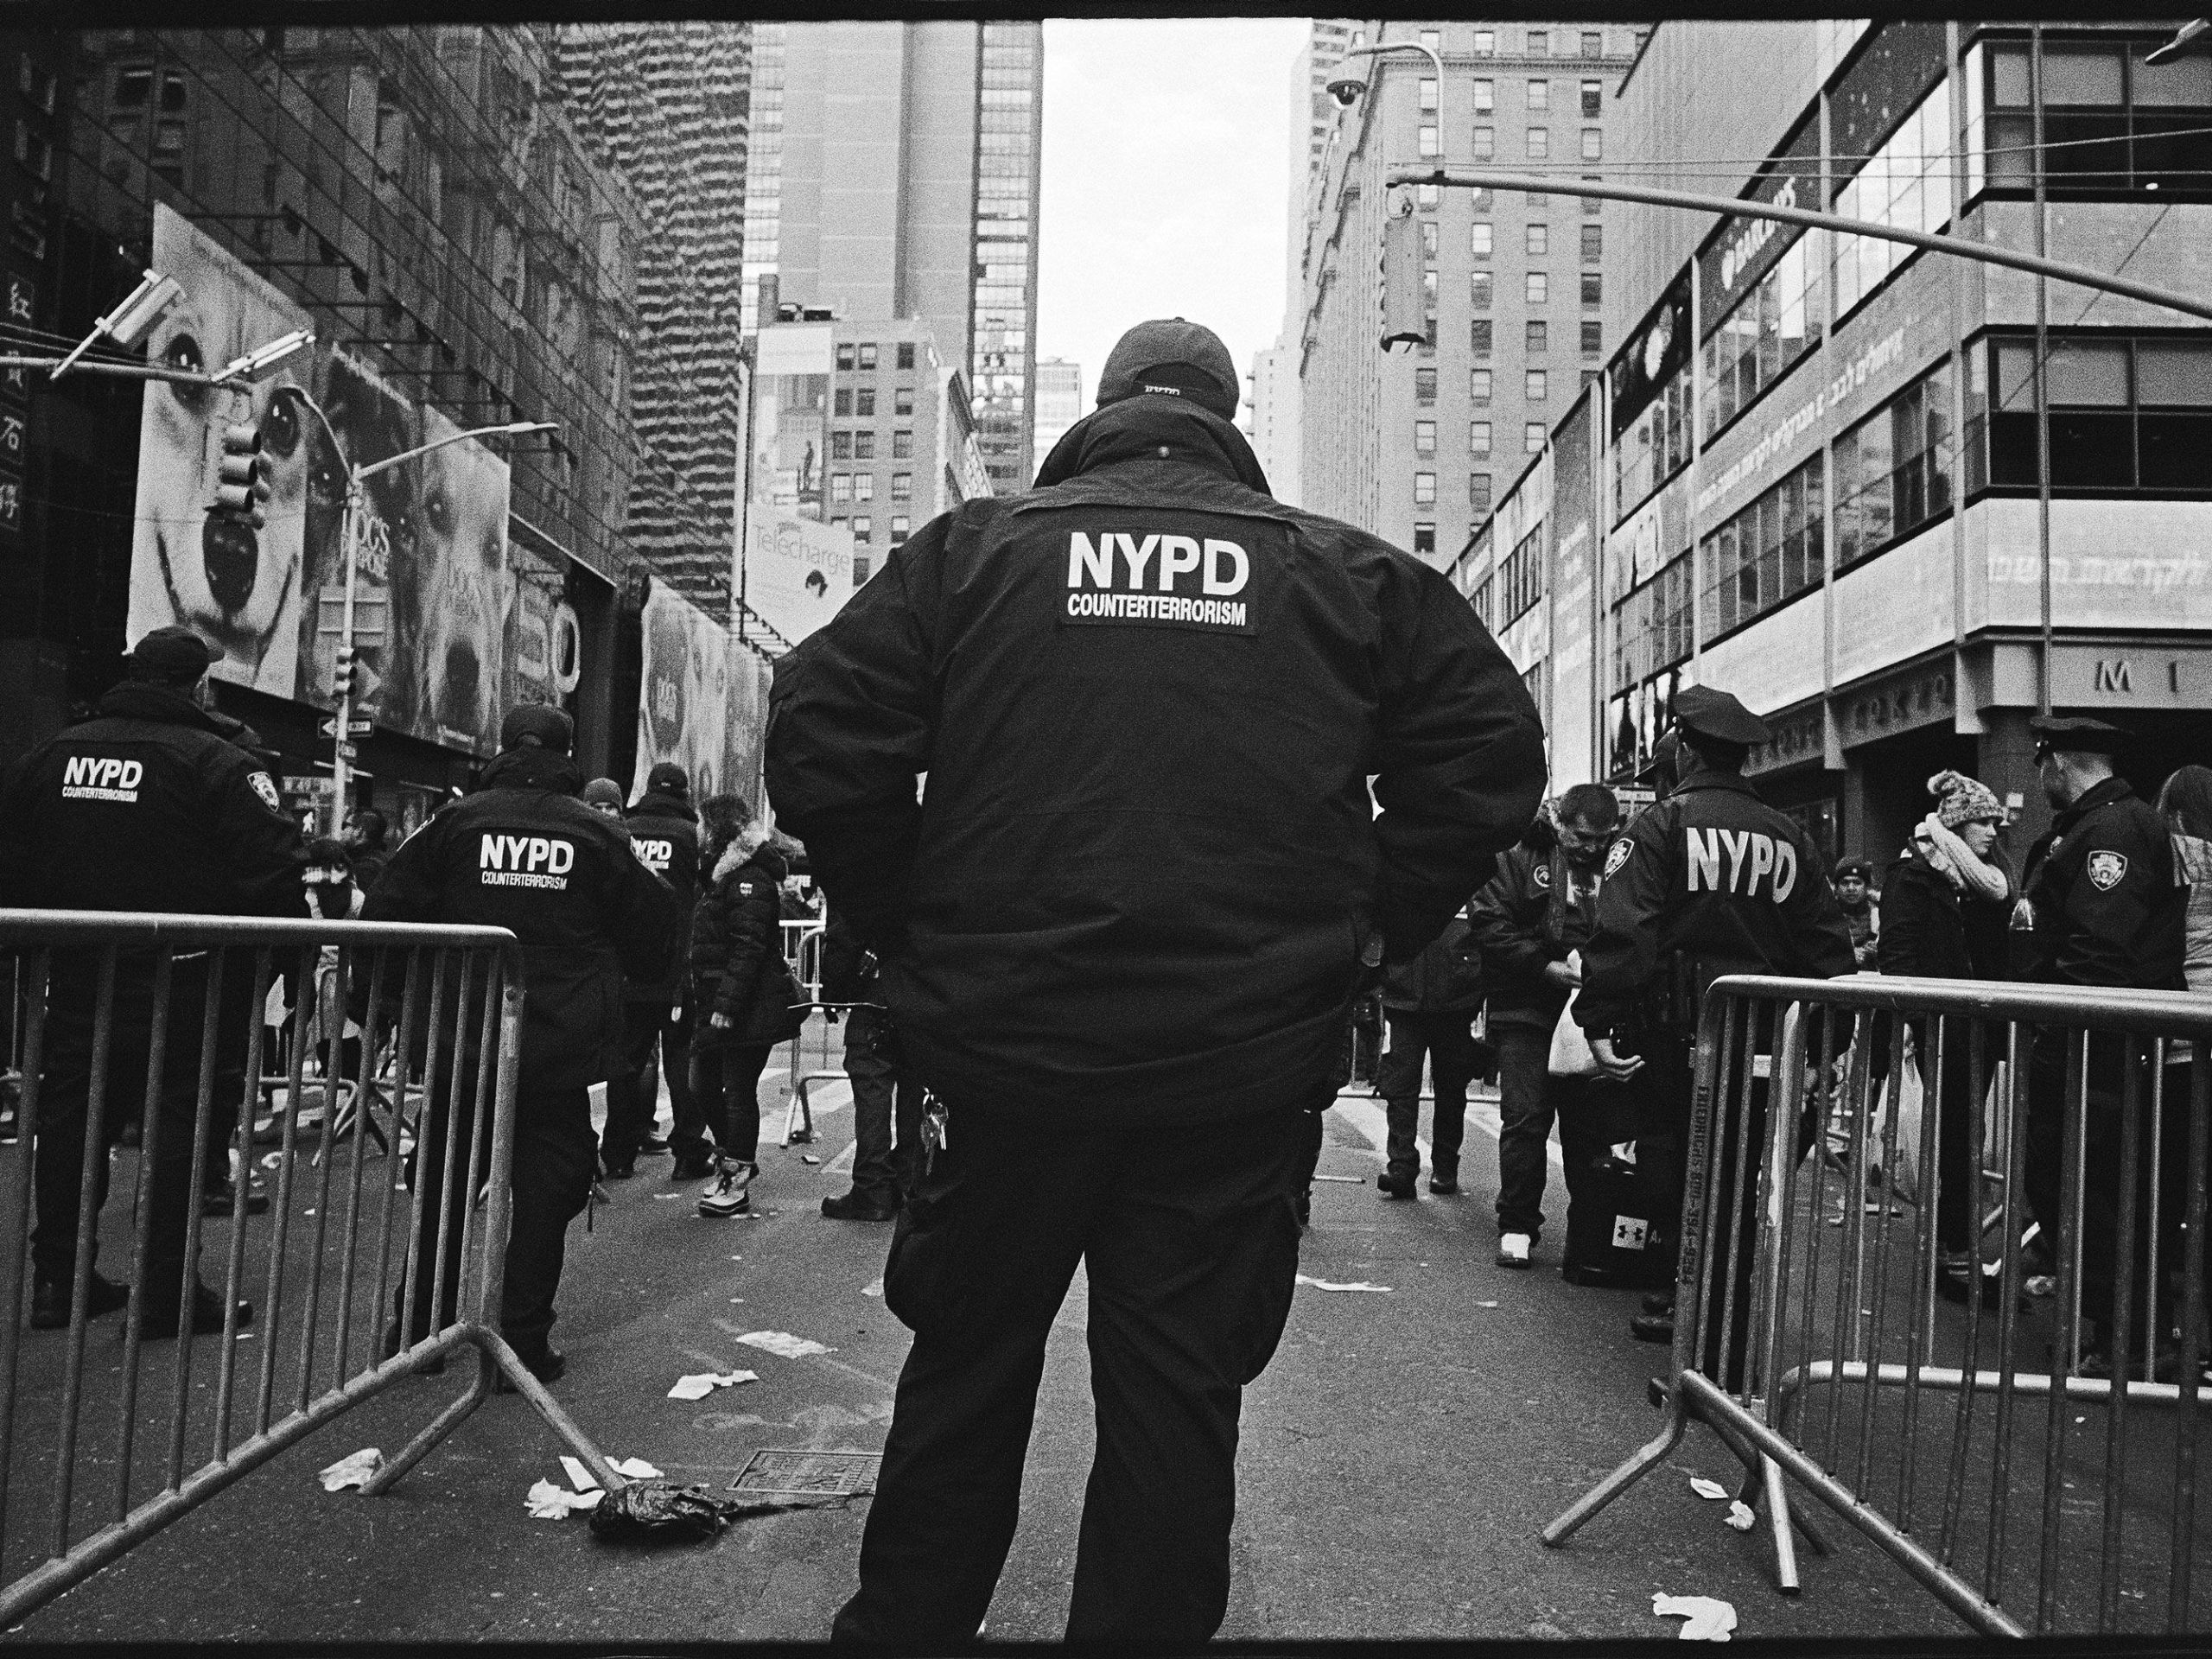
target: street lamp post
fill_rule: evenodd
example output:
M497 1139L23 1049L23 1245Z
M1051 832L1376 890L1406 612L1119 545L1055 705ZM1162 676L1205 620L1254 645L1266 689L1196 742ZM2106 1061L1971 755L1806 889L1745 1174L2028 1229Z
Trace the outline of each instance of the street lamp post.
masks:
M558 429L558 422L519 422L456 432L377 461L353 466L325 411L303 391L294 386L286 390L316 415L347 477L341 524L341 540L345 552L345 582L336 647L340 671L334 675L337 694L332 760L335 810L342 815L350 781L350 748L356 704L351 670L357 637L358 569L366 480L455 442L491 435L518 435ZM389 627L389 606L376 632L378 642L385 640Z

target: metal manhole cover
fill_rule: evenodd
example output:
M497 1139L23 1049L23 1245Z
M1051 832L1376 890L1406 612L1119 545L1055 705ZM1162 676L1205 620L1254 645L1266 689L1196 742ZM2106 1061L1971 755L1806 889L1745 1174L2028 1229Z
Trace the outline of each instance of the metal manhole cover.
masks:
M853 1496L873 1495L881 1454L849 1451L823 1451L798 1449L756 1451L732 1484L730 1491L752 1494L789 1494Z

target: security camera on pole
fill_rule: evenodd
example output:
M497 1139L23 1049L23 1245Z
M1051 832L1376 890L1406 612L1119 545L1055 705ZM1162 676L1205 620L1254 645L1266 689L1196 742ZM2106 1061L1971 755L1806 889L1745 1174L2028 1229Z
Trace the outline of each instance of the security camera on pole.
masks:
M355 702L358 646L383 644L386 636L387 605L383 600L367 601L358 597L359 561L365 520L365 483L369 479L450 444L491 435L518 435L559 429L557 422L519 422L456 432L367 465L353 466L326 413L303 390L289 386L283 390L316 414L347 477L341 525L346 582L336 621L317 630L336 635L333 682L337 712L323 728L334 739L333 769L335 810L341 823L350 786L351 762L357 753L352 740L371 730L373 710Z

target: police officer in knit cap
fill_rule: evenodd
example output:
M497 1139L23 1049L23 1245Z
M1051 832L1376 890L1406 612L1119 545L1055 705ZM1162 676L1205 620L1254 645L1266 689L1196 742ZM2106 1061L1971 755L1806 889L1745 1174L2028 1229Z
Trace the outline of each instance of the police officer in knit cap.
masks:
M1851 940L1817 849L1793 821L1763 803L1742 772L1751 747L1770 738L1769 728L1730 693L1694 685L1675 694L1676 780L1669 795L1642 813L1607 856L1595 933L1583 948L1583 985L1573 1011L1604 1072L1643 1091L1639 1161L1653 1168L1665 1250L1672 1251L1681 1208L1691 1099L1694 1046L1701 998L1713 978L1738 972L1832 978L1856 970ZM1764 1147L1764 1090L1757 1086L1748 1116L1732 1113L1716 1131L1712 1167L1726 1169L1739 1132L1754 1149ZM1672 1339L1672 1314L1663 1302L1633 1321L1635 1335L1655 1342ZM1722 1220L1708 1255L1707 1295L1726 1282L1728 1225ZM1739 1294L1729 1367L1739 1365L1751 1299ZM1739 1284L1748 1284L1749 1249L1734 1264ZM1708 1322L1717 1345L1720 1319Z
M264 764L232 741L240 726L207 709L207 672L223 653L188 629L169 626L148 632L124 659L126 678L101 698L96 718L67 728L22 759L0 792L0 905L123 912L210 912L305 919L306 844ZM97 950L54 951L35 1161L37 1223L32 1243L35 1328L67 1325L74 1268L99 976ZM197 950L173 960L159 1097L147 1275L139 1288L147 1336L175 1336L187 1283L191 1283L193 1329L219 1332L226 1310L184 1261L205 1007L213 954ZM117 963L103 1128L108 1144L140 1116L152 1039L153 951L123 951ZM252 1012L251 951L227 963L218 1010L217 1101L210 1113L210 1170L223 1168L222 1080L242 1077ZM128 1291L93 1271L89 1278L88 1317L122 1307ZM107 1194L108 1158L97 1155L92 1199L96 1210ZM219 1213L228 1215L238 1194L226 1192Z
M2050 831L2031 848L2012 921L2015 976L2042 983L2183 991L2187 889L2175 881L2171 837L2158 814L2114 770L2113 758L2131 742L2131 734L2096 718L2044 716L2030 721L2038 777L2055 816ZM2085 1080L2091 1133L2085 1141L2081 1249L2083 1375L2110 1377L2119 1262L2120 1128L2129 1096L2127 1039L2114 1033L2090 1033ZM2037 1030L2030 1058L2026 1184L2043 1238L2055 1245L2061 1236L2069 1057L2075 1035L2056 1027ZM2140 1304L2149 1277L2148 1192L2137 1209L2134 1294ZM2168 1173L2186 1170L2186 1135L2159 1160ZM2153 1091L2145 1063L2137 1060L2136 1107L2140 1113ZM2139 1350L2146 1310L2139 1305L2130 1320ZM2167 1111L2166 1129L2186 1122L2187 1112ZM2177 1217L2181 1209L2170 1192L2161 1215ZM2166 1260L2177 1260L2171 1236L2160 1243ZM2152 1161L2146 1150L2139 1165L2146 1173ZM2155 1308L2170 1301L2161 1286Z
M500 1320L505 1338L533 1374L547 1382L563 1374L565 1358L549 1345L568 1224L588 1203L596 1157L587 1089L612 1074L620 1042L623 976L645 980L664 973L677 922L673 891L633 855L626 830L577 798L585 779L569 753L573 723L556 708L526 702L510 710L500 728L501 750L474 792L441 811L399 849L363 912L363 920L503 926L524 946L525 1002L514 1114L512 1210ZM477 1056L464 1047L461 1100L450 1101L451 1067L437 1067L410 1180L446 1167L445 1139L450 1123L457 1142L443 1209L466 1204L481 1177L490 1148L473 1148ZM423 1204L411 1344L452 1320L460 1264L454 1248L436 1285L441 1203ZM529 846L538 865L531 881L515 881L505 851L518 841ZM385 1339L388 1355L402 1346L403 1285ZM448 983L449 1005L437 1023L449 1032L457 986ZM465 1021L464 1045L479 1041L480 1019ZM431 1022L417 1018L418 1041Z
M652 1135L661 1077L665 1075L677 1123L689 1123L699 1116L692 1103L690 1074L692 1024L688 966L691 921L698 896L699 829L684 767L660 761L647 772L645 791L630 809L625 824L639 859L671 884L678 903L677 938L669 972L658 980L626 982L625 1027L620 1066L609 1079L607 1113L601 1140L601 1163L609 1179L628 1179L641 1152L664 1152L670 1144Z
M1534 817L1545 776L1537 713L1510 664L1443 575L1356 528L1280 505L1234 423L1240 377L1212 332L1176 318L1132 328L1108 359L1096 410L1060 438L1027 495L975 499L920 529L836 617L776 665L766 770L778 821L804 842L832 910L876 956L907 1082L928 1090L923 1170L898 1221L885 1273L885 1303L914 1331L860 1557L861 1589L837 1615L832 1637L925 1646L973 1639L1011 1543L1046 1336L1078 1263L1087 1269L1097 1442L1074 1565L1070 1638L1205 1641L1228 1604L1240 1391L1270 1359L1291 1304L1304 1190L1365 950L1402 963L1433 940Z

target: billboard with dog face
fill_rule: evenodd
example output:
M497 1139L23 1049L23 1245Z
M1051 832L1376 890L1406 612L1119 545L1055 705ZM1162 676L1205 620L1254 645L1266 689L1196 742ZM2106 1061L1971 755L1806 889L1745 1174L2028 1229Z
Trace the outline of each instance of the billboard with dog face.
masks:
M766 724L769 666L734 639L727 628L658 582L648 596L643 617L644 655L632 798L643 791L646 777L653 765L670 760L685 768L695 803L717 793L735 792L759 809L760 758Z
M333 703L333 671L346 585L345 509L349 466L367 466L410 449L419 442L420 410L364 364L335 349L317 348L313 393L329 425L308 411L303 423L309 460L305 505L296 699L321 705ZM388 624L391 569L414 557L414 487L410 467L403 465L365 480L357 531L360 537L355 578L357 643L356 703L385 715L381 688L388 665L386 643L374 636Z
M213 670L219 677L283 696L296 696L302 610L302 555L309 459L304 424L312 418L286 391L301 386L306 360L298 358L245 392L152 381L143 392L127 636L132 641L158 626L181 624L221 646L226 658ZM185 295L156 326L146 343L150 362L209 372L310 322L304 313L168 207L156 204L152 228L153 267L181 284ZM224 428L232 423L257 423L271 489L262 530L213 512Z

